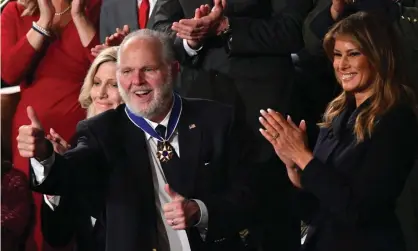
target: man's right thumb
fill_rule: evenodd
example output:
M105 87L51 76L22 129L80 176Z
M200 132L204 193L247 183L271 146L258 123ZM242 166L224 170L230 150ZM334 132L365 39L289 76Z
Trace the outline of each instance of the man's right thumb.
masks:
M42 129L42 126L33 108L34 107L28 106L27 109L27 113L29 120L30 118L31 124L31 125L39 129Z

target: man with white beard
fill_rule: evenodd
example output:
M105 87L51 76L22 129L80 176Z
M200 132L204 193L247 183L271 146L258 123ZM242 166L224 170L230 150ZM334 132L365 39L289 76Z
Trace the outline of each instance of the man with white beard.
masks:
M211 101L185 99L174 93L172 80L178 71L170 39L162 33L144 29L129 34L120 46L117 65L118 90L126 104L79 123L77 130L79 137L77 146L61 156L53 152L51 144L45 137L42 125L32 107L28 107L28 116L32 124L21 126L17 140L20 154L32 163L31 178L33 189L42 193L76 197L87 213L97 219L96 225L102 227L98 231L97 242L108 251L161 250L165 251L214 250L251 250L252 244L246 228L255 204L251 179L252 173L251 156L246 129L234 118L232 108Z

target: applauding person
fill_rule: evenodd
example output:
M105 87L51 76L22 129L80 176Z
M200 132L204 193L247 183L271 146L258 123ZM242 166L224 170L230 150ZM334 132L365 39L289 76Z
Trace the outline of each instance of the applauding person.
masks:
M26 106L31 103L44 123L46 131L53 128L60 132L65 140L70 140L74 133L76 124L85 117L85 112L80 106L77 99L80 91L81 85L93 58L90 51L99 41L97 32L100 4L100 0L75 0L71 1L63 0L54 1L48 0L23 0L7 4L1 15L2 32L1 37L1 68L2 80L9 85L20 85L21 97L13 120L12 133L13 139L17 136L19 127L29 122L26 113ZM36 218L35 238L38 245L28 244L31 248L40 249L42 245L42 237L40 232L39 207L42 195L34 193L34 199L36 207ZM18 154L16 142L14 140L13 149L13 166L27 174L29 169L27 160Z
M295 125L290 117L286 119L280 114L272 110L262 111L260 120L265 129L260 129L263 135L273 146L277 154L285 164L290 181L300 190L301 201L304 220L310 225L304 246L305 250L325 251L329 250L352 251L405 250L401 230L395 214L395 202L413 165L418 144L418 129L415 100L405 76L394 33L390 25L368 14L361 12L350 16L336 24L325 36L324 47L333 64L336 76L343 89L342 93L329 104L324 116L319 137L313 152L308 148L304 138L306 126L303 121L299 126Z

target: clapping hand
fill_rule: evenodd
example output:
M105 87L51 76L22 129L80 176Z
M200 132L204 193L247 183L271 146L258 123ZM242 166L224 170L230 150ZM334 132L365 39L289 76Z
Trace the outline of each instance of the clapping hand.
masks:
M340 17L344 10L344 9L347 5L355 3L356 0L332 0L332 3L330 11L333 19L336 20Z
M37 0L38 4L39 12L40 16L38 22L37 20L37 24L43 28L48 30L51 27L53 20L55 12L55 9L53 5L51 0Z
M218 29L221 23L224 18L223 12L226 7L226 0L214 0L214 6L210 12L209 10L209 6L205 5L195 10L195 17L191 19L183 19L178 22L174 22L171 29L177 32L177 36L183 39L186 39L191 46L198 44L211 33L216 35L219 33Z
M106 37L105 39L105 43L97 45L93 48L91 50L91 54L95 57L103 50L109 47L114 46L119 46L127 35L131 32L128 25L124 25L125 26L121 29L116 27L116 32L110 36Z
M272 144L276 153L286 166L289 178L295 186L301 188L300 179L300 175L298 172L298 168L304 169L311 159L312 160L313 156L307 146L306 127L306 123L302 120L299 126L295 125L290 116L285 120L282 115L274 110L268 109L267 111L261 110L262 117L258 118L265 129L260 129L261 134Z
M71 14L73 18L83 17L85 15L85 11L86 3L87 0L72 0L71 5Z

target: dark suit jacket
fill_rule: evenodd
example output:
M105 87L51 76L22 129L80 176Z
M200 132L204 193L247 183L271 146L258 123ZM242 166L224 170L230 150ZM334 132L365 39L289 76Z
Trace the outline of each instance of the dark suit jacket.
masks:
M331 128L322 128L314 152L315 157L302 172L301 183L304 190L300 193L305 222L309 223L310 227L304 248L310 251L319 251L336 250L343 251L404 250L404 244L400 227L395 214L395 202L401 191L414 162L418 142L417 119L411 108L401 104L395 106L385 114L376 118L376 124L371 138L367 137L363 142L357 144L353 132L353 126L359 112L369 105L367 100L357 110L352 104L340 115L335 118Z
M66 247L70 243L74 243L73 250L76 251L86 251L103 250L100 240L102 234L100 225L93 227L91 221L91 217L85 209L84 204L82 199L73 198L70 196L64 196L66 197L61 197L59 206L55 207L53 211L43 200L41 207L41 225L44 238L51 247L58 248Z
M77 146L62 157L57 155L48 177L42 184L32 187L37 191L48 194L58 194L64 196L75 196L81 200L86 214L99 219L104 226L106 251L121 250L150 250L157 247L156 210L151 170L144 133L129 121L124 111L124 104L117 108L82 122L78 126L79 140ZM252 183L249 177L251 170L251 155L246 152L246 137L242 132L246 130L234 119L231 109L223 105L209 101L184 99L182 115L178 126L181 160L184 164L184 171L180 174L190 177L185 181L189 191L184 197L200 199L206 204L210 216L206 241L203 241L195 228L191 228L188 232L192 250L242 250L243 243L236 233L245 228L255 202L252 190ZM190 124L195 124L195 128L189 129Z
M101 9L100 18L100 38L101 42L105 41L106 36L110 36L116 32L116 28L123 28L124 25L128 25L131 31L139 30L138 17L138 4L137 0L103 0ZM158 2L156 6L155 6L147 24L147 28L151 28L153 25L153 17L155 12L157 8Z

